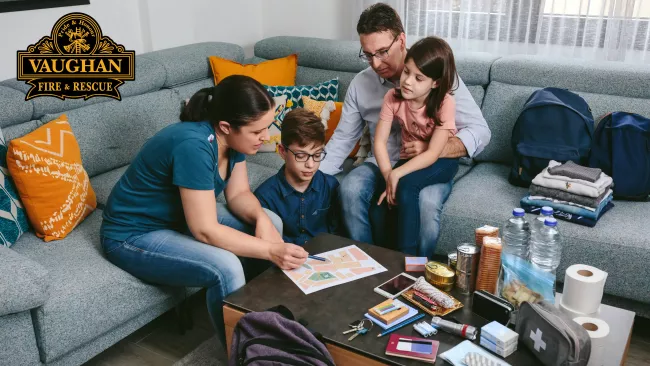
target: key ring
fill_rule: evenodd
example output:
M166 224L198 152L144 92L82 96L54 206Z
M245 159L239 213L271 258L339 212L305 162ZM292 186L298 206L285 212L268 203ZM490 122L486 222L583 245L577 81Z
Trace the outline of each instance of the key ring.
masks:
M374 322L366 318L366 319L361 320L360 327L360 329L367 329L367 331L368 331L372 330L374 326ZM367 328L365 325L365 324L367 320L370 324L370 327Z

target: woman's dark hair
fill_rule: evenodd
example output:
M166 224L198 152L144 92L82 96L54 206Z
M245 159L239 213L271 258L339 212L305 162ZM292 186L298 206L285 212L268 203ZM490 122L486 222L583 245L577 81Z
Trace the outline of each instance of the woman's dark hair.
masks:
M405 31L404 30L401 20L397 12L389 5L382 3L378 3L372 5L364 10L360 16L357 26L357 33L360 35L365 34L369 34L386 31L390 31L395 38Z
M438 117L438 113L447 94L452 94L458 87L457 79L458 79L453 52L448 43L442 39L437 37L427 37L417 41L408 51L404 62L412 59L419 70L425 75L438 83L437 87L431 90L426 100L426 114L428 118L432 119L437 127L442 124ZM403 99L400 90L396 89L396 98Z
M180 116L180 120L190 122L208 121L215 123L222 121L228 122L232 128L238 129L259 118L275 106L274 100L262 84L252 78L241 75L233 75L225 78L214 87L205 88L196 92L185 105Z

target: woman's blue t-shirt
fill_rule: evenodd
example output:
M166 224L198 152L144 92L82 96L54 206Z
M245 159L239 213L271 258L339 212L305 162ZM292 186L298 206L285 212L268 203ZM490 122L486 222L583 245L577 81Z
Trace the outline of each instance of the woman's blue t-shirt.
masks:
M215 197L224 190L235 164L244 160L246 156L233 150L229 150L229 167L226 180L222 180L217 167L218 153L215 131L210 122L179 122L166 127L148 140L111 192L104 210L101 235L114 240L123 241L135 234L140 234L163 229L185 231L187 227L181 201L179 187L197 190L214 190Z

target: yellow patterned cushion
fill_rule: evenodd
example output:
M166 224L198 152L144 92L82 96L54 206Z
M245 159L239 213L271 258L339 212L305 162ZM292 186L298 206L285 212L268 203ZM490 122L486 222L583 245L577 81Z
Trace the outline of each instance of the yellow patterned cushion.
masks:
M79 147L66 116L62 115L57 119L50 122L21 138L15 139L10 142L7 155L7 165L36 235L46 241L62 239L66 236L86 217L96 208L96 198L87 174L83 166Z
M281 95L283 96L273 97L275 104L275 117L273 123L269 126L269 130L270 140L264 142L262 146L259 150L259 152L275 152L277 149L277 145L281 143L281 120L278 118L281 116L285 109L292 106L292 102L288 99L287 95Z

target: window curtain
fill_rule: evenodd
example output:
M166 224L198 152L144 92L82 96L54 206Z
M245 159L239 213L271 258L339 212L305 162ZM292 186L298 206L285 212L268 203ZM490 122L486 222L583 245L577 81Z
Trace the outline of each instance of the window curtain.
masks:
M638 63L650 63L649 47L650 43L650 0L405 0L405 26L409 45L423 37L435 35L446 39L456 51L482 51L498 54L528 54Z

